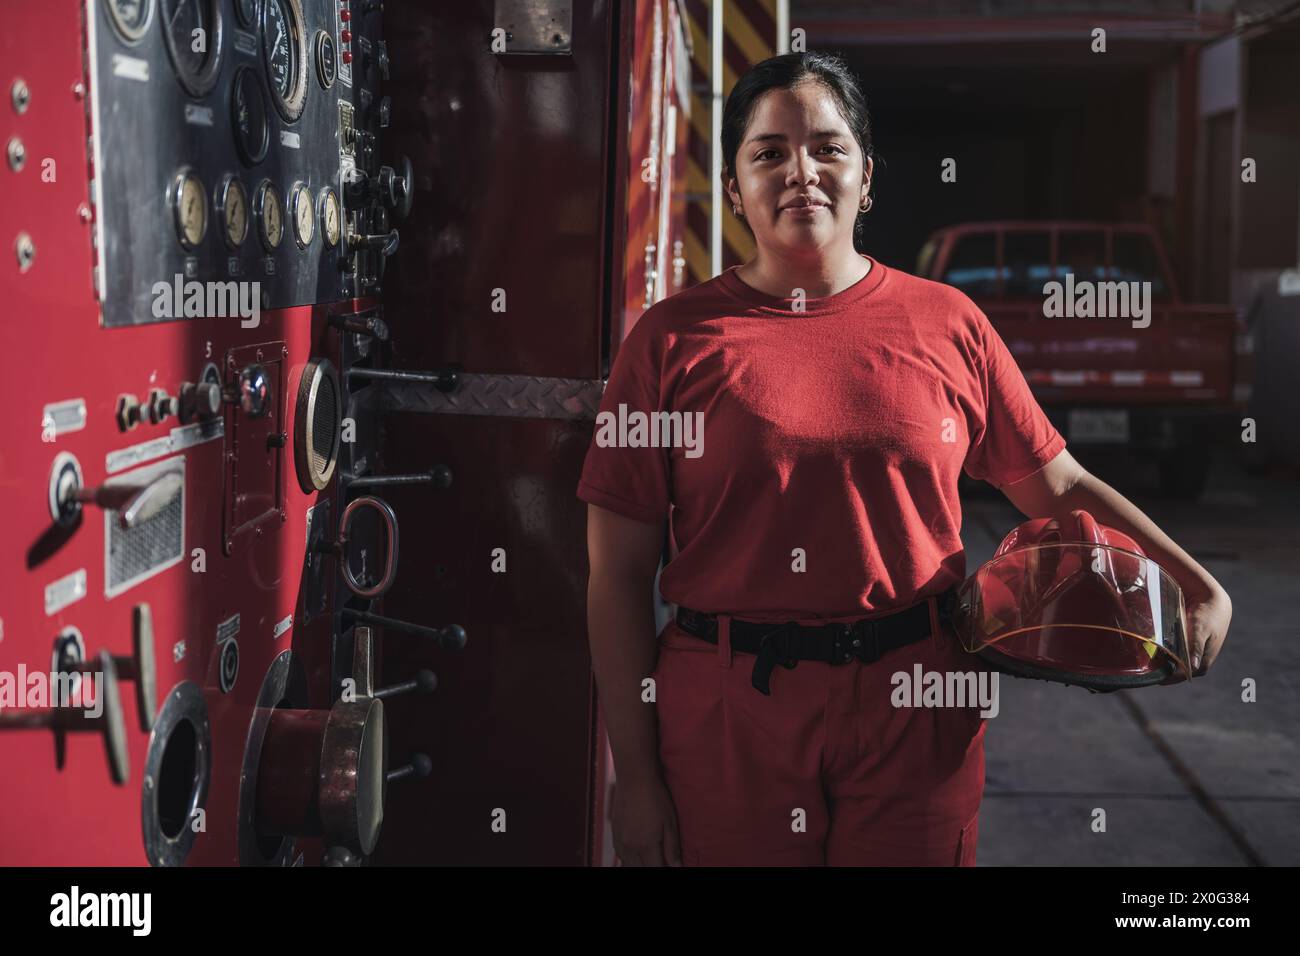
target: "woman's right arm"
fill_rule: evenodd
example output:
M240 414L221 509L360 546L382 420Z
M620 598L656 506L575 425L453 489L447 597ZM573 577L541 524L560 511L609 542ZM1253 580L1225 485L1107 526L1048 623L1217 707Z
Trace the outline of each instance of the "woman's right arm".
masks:
M656 705L642 701L642 681L653 672L657 658L653 586L663 547L665 524L640 522L590 504L588 508L588 543L590 570L588 593L588 630L593 665L616 771L613 823L616 850L624 865L676 865L679 855L675 813L659 772Z

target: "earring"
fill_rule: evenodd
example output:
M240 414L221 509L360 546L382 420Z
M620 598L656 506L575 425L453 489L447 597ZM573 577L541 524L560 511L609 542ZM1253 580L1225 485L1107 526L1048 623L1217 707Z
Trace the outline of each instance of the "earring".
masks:
M741 208L738 204L733 204L733 214L738 218L744 218Z
M873 197L867 196L864 204L859 206L860 212L864 213L869 212L873 204Z

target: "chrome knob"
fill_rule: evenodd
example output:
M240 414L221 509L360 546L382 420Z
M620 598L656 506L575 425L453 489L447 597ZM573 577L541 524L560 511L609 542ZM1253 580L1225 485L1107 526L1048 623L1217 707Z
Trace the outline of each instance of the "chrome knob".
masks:
M264 367L258 364L250 364L241 370L235 383L227 386L222 396L226 402L233 404L237 403L244 413L253 418L264 417L269 414L272 408L273 394L270 379Z

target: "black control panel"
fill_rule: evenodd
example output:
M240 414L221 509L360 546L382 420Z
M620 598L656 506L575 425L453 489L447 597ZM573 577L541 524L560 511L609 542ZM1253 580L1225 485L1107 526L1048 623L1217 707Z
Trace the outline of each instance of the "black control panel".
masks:
M389 108L379 89L388 72L387 51L381 37L381 4L359 0L87 0L91 86L89 101L98 289L103 326L126 326L214 315L245 315L254 295L260 310L331 301L373 293L398 239L389 220L409 206L410 174L379 166L376 145Z

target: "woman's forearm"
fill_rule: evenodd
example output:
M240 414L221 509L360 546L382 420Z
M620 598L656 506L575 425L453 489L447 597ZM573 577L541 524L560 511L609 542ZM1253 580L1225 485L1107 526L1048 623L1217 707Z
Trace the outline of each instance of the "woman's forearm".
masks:
M1144 513L1109 485L1089 473L1085 473L1056 503L1054 516L1060 519L1067 517L1072 510L1081 509L1089 512L1100 523L1114 527L1134 538L1148 556L1168 572L1187 595L1207 594L1222 588L1212 575L1169 537Z
M593 570L588 587L588 632L599 697L603 709L617 776L626 781L658 773L658 730L655 703L643 701L642 681L650 675L656 665L657 649L653 600L653 582L630 577L606 574Z

